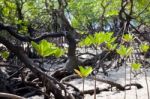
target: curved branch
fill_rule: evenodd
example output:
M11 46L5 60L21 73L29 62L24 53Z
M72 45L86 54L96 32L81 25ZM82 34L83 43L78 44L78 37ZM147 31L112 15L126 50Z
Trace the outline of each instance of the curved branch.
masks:
M32 38L29 36L20 35L17 30L17 28L11 26L7 26L1 23L0 24L0 31L5 30L10 34L19 40L26 42L30 42L33 41L38 42L43 39L50 37L61 37L66 35L63 33L45 33L38 37L34 38Z
M120 84L116 83L112 81L102 79L98 78L96 78L96 80L110 85L115 87L120 90L124 91L125 90L124 86L123 86ZM79 76L75 74L73 75L71 75L66 77L61 80L61 83L65 83L65 82L70 80L73 79L79 78ZM93 80L94 80L94 77L87 77L89 78Z
M25 98L17 95L6 93L4 93L0 92L0 98L4 98L13 99L25 99Z

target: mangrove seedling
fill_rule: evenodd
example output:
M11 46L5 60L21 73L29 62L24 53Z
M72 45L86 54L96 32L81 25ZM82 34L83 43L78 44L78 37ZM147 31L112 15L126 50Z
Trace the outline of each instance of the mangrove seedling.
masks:
M83 93L84 91L84 85L85 79L90 73L91 75L91 73L93 70L91 66L86 67L84 68L83 66L79 66L79 70L75 69L74 70L77 74L78 75L82 78L83 82ZM84 93L83 95L83 99L84 99Z

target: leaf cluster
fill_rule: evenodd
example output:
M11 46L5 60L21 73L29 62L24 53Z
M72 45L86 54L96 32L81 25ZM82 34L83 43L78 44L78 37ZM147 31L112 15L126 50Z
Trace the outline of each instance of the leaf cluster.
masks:
M62 49L58 47L56 47L56 45L47 41L48 40L42 40L42 42L41 40L39 44L38 44L32 41L31 43L33 47L37 52L40 56L45 57L52 55L55 55L53 56L59 57L63 55L64 53L63 49Z
M103 43L110 43L110 44L116 40L115 36L114 38L113 36L112 38L113 32L105 32L107 33L103 32L98 32L93 35L90 35L88 36L84 39L79 42L79 45L82 46L88 46L93 45L97 46Z
M93 70L91 66L86 67L84 68L83 66L79 66L79 70L75 69L74 70L81 78L85 78L86 77L90 74L91 74L91 73Z
M9 52L7 51L1 51L0 54L2 57L2 58L6 60L8 58L9 54Z
M117 49L116 50L119 55L123 57L127 57L127 56L131 55L132 51L133 53L133 48L131 47L126 47L123 45L119 45L121 46Z

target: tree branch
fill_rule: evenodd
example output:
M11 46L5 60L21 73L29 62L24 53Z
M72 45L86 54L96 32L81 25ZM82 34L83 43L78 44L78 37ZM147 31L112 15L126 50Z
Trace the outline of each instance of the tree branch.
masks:
M34 38L32 38L29 36L20 35L17 30L17 28L10 26L5 26L4 24L0 23L0 31L5 30L10 34L16 38L17 39L25 42L29 42L33 41L38 42L43 39L50 37L58 37L65 36L65 34L63 33L46 33L41 35L41 36Z

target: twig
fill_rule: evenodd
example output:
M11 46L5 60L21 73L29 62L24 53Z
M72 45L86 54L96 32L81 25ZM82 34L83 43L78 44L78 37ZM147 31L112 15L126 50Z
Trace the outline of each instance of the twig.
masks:
M11 79L13 77L19 73L20 73L20 70L21 72L24 68L25 67L20 67L22 68L18 68L20 69L18 70L11 75L9 76L11 77L7 78L7 80Z

